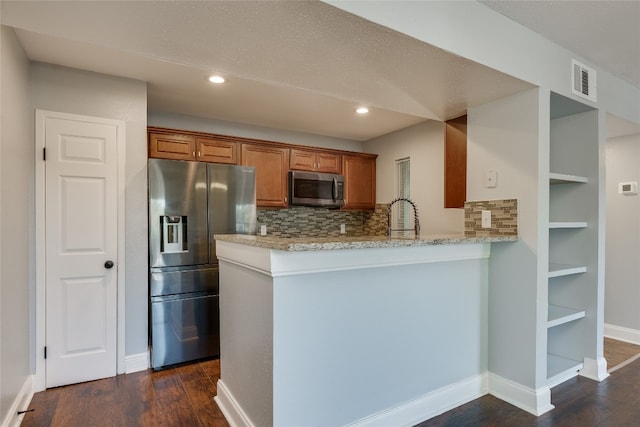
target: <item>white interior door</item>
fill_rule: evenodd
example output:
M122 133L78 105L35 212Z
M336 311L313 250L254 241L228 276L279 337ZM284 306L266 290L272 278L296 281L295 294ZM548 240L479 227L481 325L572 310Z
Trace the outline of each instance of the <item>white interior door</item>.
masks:
M117 351L117 266L118 183L117 126L78 116L72 118L46 117L44 125L46 156L45 166L46 316L46 388L108 377L116 375Z

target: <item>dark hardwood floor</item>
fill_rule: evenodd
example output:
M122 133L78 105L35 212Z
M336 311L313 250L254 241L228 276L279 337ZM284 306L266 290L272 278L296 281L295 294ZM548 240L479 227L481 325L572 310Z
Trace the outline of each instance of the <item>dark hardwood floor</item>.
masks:
M534 427L640 427L640 358L613 371L608 378L601 382L597 382L581 377L575 377L551 389L551 398L554 409L538 417L532 415L492 396L487 395L424 422L415 427ZM605 339L605 356L611 369L640 354L640 347L618 341Z
M213 398L216 394L216 383L220 375L219 360L210 360L154 372L150 370L107 379L51 389L35 394L29 408L34 410L25 415L22 426L82 427L93 426L198 426L229 427ZM556 408L538 418L490 395L482 397L422 423L418 427L529 427L627 427L640 426L640 358L611 372L610 377L599 383L579 377L574 378L552 389L552 400ZM608 339L605 342L605 355L612 369L640 353L640 347Z
M140 426L198 426L225 427L229 426L213 398L216 394L216 383L221 374L219 360L210 360L154 372L150 370L79 384L51 389L35 394L29 408L35 410L26 414L21 425L25 427L32 426L70 427L109 426L117 427Z
M609 371L617 369L622 364L640 355L640 345L633 344L615 340L604 337L604 355L607 362Z

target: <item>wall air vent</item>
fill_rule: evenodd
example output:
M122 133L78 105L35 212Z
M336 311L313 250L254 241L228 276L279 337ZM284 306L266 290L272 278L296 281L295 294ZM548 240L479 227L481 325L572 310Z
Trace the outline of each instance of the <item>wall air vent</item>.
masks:
M572 64L572 92L573 94L589 100L593 102L597 102L597 95L596 72L595 70L573 59Z

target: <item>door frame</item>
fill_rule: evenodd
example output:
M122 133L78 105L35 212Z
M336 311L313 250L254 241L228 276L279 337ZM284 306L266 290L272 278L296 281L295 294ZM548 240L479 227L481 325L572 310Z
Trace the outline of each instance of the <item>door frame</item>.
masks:
M45 163L43 156L45 145L45 124L47 118L87 121L100 124L116 126L117 174L117 257L116 261L117 271L117 312L116 341L117 350L116 371L118 375L125 372L125 224L125 140L125 121L104 118L36 109L35 114L35 292L35 369L33 376L33 392L46 390L46 364L44 356L44 349L46 342L46 257L45 232L46 206Z

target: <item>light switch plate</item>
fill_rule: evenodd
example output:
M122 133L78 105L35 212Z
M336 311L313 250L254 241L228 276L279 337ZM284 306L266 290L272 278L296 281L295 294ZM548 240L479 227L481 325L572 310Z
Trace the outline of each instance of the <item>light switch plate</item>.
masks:
M265 236L267 233L267 226L265 225L261 225L260 228L260 234L261 236Z
M497 186L497 171L493 169L489 169L485 172L484 181L484 186L487 188L493 188Z

